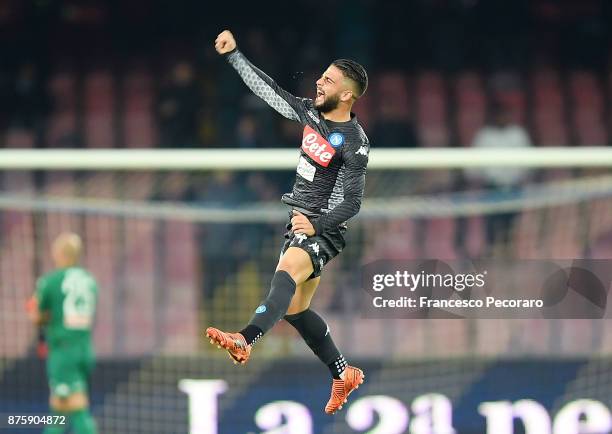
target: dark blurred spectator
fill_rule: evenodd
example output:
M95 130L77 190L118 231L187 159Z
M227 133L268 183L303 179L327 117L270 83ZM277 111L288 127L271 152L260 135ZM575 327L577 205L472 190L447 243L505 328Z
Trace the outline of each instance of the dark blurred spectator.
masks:
M10 74L5 70L0 70L0 130L4 130L6 127L12 107L11 108L12 85Z
M532 38L533 45L531 49L536 52L538 57L543 57L553 62L561 62L564 66L584 68L601 68L606 66L606 61L609 50L609 25L612 12L612 8L609 1L603 0L532 0L530 3L533 26L537 31L537 37Z
M43 77L40 76L39 69L32 63L25 63L19 68L15 77L13 91L13 103L11 109L12 115L10 121L12 125L28 129L36 129L40 127L49 108L49 100L45 88Z
M278 188L270 179L261 172L252 172L247 175L244 183L246 187L244 200L245 204L277 204L281 194ZM240 238L240 243L244 253L245 258L253 258L260 254L263 248L263 244L266 240L270 240L278 231L278 224L255 223L240 225L241 234Z
M278 147L279 141L277 130L278 123L282 118L276 111L272 110L263 100L251 93L242 99L237 123L235 127L238 135L231 144L231 147L255 147L255 146L271 148L272 147ZM236 143L237 138L240 142ZM248 142L252 142L249 146Z
M413 123L409 120L400 112L394 109L393 105L381 104L378 115L370 134L371 141L380 147L418 147L418 138Z
M161 90L158 105L159 124L161 135L161 146L183 148L196 147L198 143L198 116L202 100L195 81L193 66L188 62L182 61L173 66L171 77L168 84Z
M273 184L270 178L266 176L261 172L254 172L247 175L246 183L249 194L249 202L272 202L276 203L279 199L281 195L281 191L279 190L278 186Z
M240 250L237 246L241 236L235 232L235 226L229 223L207 223L201 226L200 242L201 256L204 260L203 283L203 291L206 298L212 298L216 289L223 284L226 278L236 272L241 259ZM196 203L205 208L210 207L214 208L238 206L242 203L244 196L243 190L235 181L233 172L216 172L212 179L200 194L196 198Z
M523 127L511 121L511 113L504 107L498 105L493 107L491 119L477 134L474 140L473 146L484 148L526 148L532 146L531 140ZM517 190L527 180L529 173L527 169L512 167L510 161L508 167L494 167L467 171L467 177L486 188L496 191L508 193ZM491 247L496 241L508 243L517 212L503 212L490 215L487 219L486 224L487 241Z
M343 19L338 21L338 26L335 32L336 42L338 52L342 53L342 57L353 58L368 68L371 63L371 54L373 43L373 36L371 14L369 6L372 5L366 0L353 0L345 2L351 5L343 9L341 5Z
M157 201L184 202L193 202L193 192L190 185L190 180L188 176L185 172L172 172L165 174L159 174L157 181L158 187L153 195L152 199Z
M472 29L476 31L474 42L481 62L494 69L503 68L515 68L523 64L527 55L530 45L530 17L529 10L530 0L515 0L511 1L497 0L486 1L474 2L474 11L475 15Z
M219 147L220 144L217 138L218 130L216 111L213 106L205 106L199 117L199 135L200 141L204 147Z
M280 125L280 138L279 143L280 147L287 148L293 148L297 149L301 144L302 133L303 127L298 123L290 120L282 119Z
M238 124L238 127L236 132L237 136L236 141L238 147L243 148L255 148L258 146L257 127L255 120L251 115L247 114L247 115L242 116Z

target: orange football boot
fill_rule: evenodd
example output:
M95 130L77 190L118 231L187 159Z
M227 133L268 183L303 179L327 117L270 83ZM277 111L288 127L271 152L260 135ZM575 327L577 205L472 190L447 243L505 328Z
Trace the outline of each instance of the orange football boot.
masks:
M330 398L325 408L325 412L328 414L334 414L337 410L342 409L342 407L347 401L347 399L351 392L358 388L364 382L365 376L362 370L358 368L350 366L347 366L343 374L344 379L333 379L331 394Z
M230 357L234 360L234 364L239 364L237 363L245 364L248 360L250 356L252 346L247 344L243 335L239 333L227 333L212 327L206 329L206 335L210 340L210 344L216 344L218 348L224 348L228 353Z

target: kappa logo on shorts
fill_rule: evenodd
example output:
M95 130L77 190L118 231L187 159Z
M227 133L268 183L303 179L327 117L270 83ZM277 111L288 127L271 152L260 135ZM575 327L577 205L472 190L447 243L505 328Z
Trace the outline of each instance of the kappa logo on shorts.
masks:
M298 240L298 244L301 244L302 242L302 241L306 240L307 236L305 234L301 233L296 233L298 234L295 234L296 239Z
M336 152L329 142L310 126L306 126L303 131L302 150L317 163L326 168Z
M314 242L316 243L309 244L309 246L314 252L317 256L319 253L319 247L318 243Z

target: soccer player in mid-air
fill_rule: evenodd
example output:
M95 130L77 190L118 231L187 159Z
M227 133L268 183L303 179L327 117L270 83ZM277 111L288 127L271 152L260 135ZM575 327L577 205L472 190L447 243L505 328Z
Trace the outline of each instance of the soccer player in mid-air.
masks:
M95 280L86 270L78 266L82 245L80 237L73 233L63 233L57 237L52 245L52 256L56 269L38 279L35 295L28 301L28 309L31 320L36 324L44 326L49 349L47 361L47 373L50 389L50 406L59 423L47 427L43 434L62 434L70 425L75 434L97 434L96 424L90 413L87 391L88 379L94 364L94 353L91 339L91 335L97 300L98 288Z
M334 60L316 82L316 96L314 100L296 97L281 88L268 76L250 63L238 49L232 33L226 30L219 34L215 42L217 53L224 55L249 88L279 113L287 118L301 123L304 127L296 180L291 193L283 195L282 201L291 208L285 241L267 297L260 304L246 327L237 333L228 333L212 327L205 331L212 344L225 348L235 363L247 363L253 345L280 320L284 319L294 327L317 356L329 368L333 378L331 396L325 408L326 413L333 414L347 402L347 396L365 380L362 370L349 365L335 345L326 322L309 307L320 280L322 269L329 261L341 252L345 245L346 221L358 213L364 189L369 150L369 141L351 109L353 105L366 91L368 80L365 69L355 61L343 59Z

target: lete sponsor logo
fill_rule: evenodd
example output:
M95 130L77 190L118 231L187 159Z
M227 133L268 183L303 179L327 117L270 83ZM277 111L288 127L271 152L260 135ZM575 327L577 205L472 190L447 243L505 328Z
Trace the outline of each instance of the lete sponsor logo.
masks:
M312 128L309 126L305 126L303 134L302 147L303 151L317 163L324 167L327 167L332 158L335 154L335 150L326 139L325 139Z

